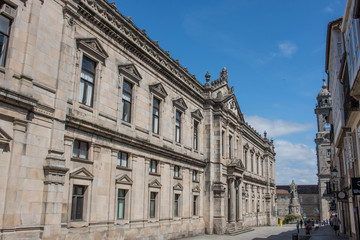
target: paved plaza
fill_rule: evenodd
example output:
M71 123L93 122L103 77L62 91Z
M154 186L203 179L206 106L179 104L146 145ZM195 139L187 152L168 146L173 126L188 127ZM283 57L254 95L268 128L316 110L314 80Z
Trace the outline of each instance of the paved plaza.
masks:
M230 240L261 240L265 239L272 240L291 240L294 233L296 233L296 225L286 225L282 227L278 226L260 227L256 227L254 231L242 234L236 236L220 235L205 235L194 237L188 238L184 238L184 240L209 240L213 239ZM329 226L324 226L316 230L311 230L311 240L345 240L349 239L344 235L340 233L340 236L335 236L333 229ZM300 234L305 234L305 228L300 229Z

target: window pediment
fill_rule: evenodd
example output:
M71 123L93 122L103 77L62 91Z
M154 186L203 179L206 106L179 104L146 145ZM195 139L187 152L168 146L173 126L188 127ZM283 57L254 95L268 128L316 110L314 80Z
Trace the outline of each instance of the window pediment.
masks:
M104 49L101 45L99 41L95 38L78 38L77 40L76 38L78 48L81 48L92 55L93 55L100 59L103 63L107 57L108 59L108 55Z
M196 186L191 190L194 192L200 192L200 188L198 184L197 186Z
M3 148L4 151L10 151L10 142L12 139L1 127L0 129L0 147Z
M142 79L142 77L137 69L133 63L125 63L127 64L122 64L118 66L119 70L119 73L124 75L126 77L134 82L138 85L139 83Z
M183 190L183 186L180 184L182 183L178 183L174 185L173 188L175 190Z
M188 108L183 98L181 96L180 98L173 100L173 105L182 111L185 112L186 109Z
M78 169L70 173L70 178L74 178L81 179L90 180L92 181L94 177L87 169L83 167L83 168Z
M249 145L247 142L243 147L244 149L248 150L250 146Z
M129 176L125 174L126 175L123 175L117 178L116 181L117 184L123 184L132 185L133 182Z
M165 99L168 95L165 89L161 83L155 83L157 84L153 84L149 86L151 92L152 92L156 95L162 98L163 99Z
M162 185L161 184L157 179L155 179L149 182L149 187L160 188L161 188Z
M191 115L192 117L200 121L203 119L203 115L202 115L200 110L198 109L194 111L191 113Z

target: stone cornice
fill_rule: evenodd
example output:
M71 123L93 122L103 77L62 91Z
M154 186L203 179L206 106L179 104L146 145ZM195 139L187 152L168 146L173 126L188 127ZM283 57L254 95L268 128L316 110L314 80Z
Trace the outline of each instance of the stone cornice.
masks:
M133 24L131 19L124 16L117 10L115 6L103 0L74 0L78 5L77 13L90 21L108 36L113 38L128 50L132 52L141 59L149 64L160 72L171 78L177 78L171 80L181 85L181 87L196 93L198 98L202 98L201 94L203 93L204 87L196 78L187 71L187 68L182 67L178 60L171 59L169 52L162 50L159 46L157 41L152 41L146 34L146 30L141 30ZM70 12L69 10L65 12Z
M177 152L152 144L145 140L142 140L137 138L133 138L124 134L94 123L89 122L83 119L78 118L74 116L67 115L65 123L67 127L69 127L96 134L100 136L104 136L105 138L115 140L129 145L133 147L156 153L163 156L169 157L200 167L205 167L206 163L205 162Z

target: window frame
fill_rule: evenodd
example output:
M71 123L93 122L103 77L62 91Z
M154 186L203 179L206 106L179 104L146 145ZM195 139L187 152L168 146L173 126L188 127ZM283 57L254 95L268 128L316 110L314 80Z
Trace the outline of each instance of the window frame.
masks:
M181 213L180 209L181 205L180 207L181 203L181 194L179 193L174 193L174 211L173 213L175 218L177 218L181 217L180 213ZM178 199L177 197L178 195Z
M12 24L14 20L2 14L0 14L0 16L7 20L8 20L7 33L0 31L0 35L3 35L6 40L5 44L2 44L0 50L0 65L1 67L5 67L7 58L7 54L9 46L9 42L11 31ZM15 12L15 10L16 9L9 5L12 9L13 8ZM3 6L1 5L0 5L1 8ZM6 4L8 3L4 3L2 4ZM4 50L1 49L4 48Z
M119 220L124 220L126 219L127 203L127 195L129 191L128 189L118 188L117 189L117 210L116 219ZM123 202L123 207L122 205L123 210L122 211L123 216L121 218L119 215L120 211L120 207L119 205L121 199ZM124 196L118 196L120 195L120 191L122 191L124 192Z
M160 114L161 100L158 98L154 96L153 95L153 99L152 118L152 132L159 135L160 131ZM157 131L155 131L155 119L157 119ZM159 103L156 105L158 106L156 109L155 105L155 102ZM154 113L155 110L157 110L157 115L155 114Z
M193 170L192 173L192 181L195 182L199 182L199 178L198 180L199 176L199 175L197 170Z
M88 107L92 108L94 104L95 80L96 82L96 71L98 63L98 62L84 54L83 53L82 59L80 73L80 81L79 96L78 101L79 103ZM93 71L90 69L85 68L84 62L87 61L93 64ZM87 103L88 101L88 88L91 84L92 89L91 92L91 99L89 104ZM89 75L84 75L85 76L91 75L93 83L84 77L83 78L83 72L84 72ZM81 91L81 87L83 81L84 83L83 91Z
M85 199L85 195L87 188L87 186L82 185L74 184L72 189L71 202L70 219L73 223L74 222L84 221L84 215ZM81 199L81 214L80 212L81 218L77 218L78 212L78 199ZM82 188L83 190L82 195L73 193L79 188ZM75 197L76 201L74 201L74 199Z
M174 165L174 172L173 170L174 178L177 179L181 179L182 178L181 171L181 167L177 165ZM178 176L176 176L176 171L178 174ZM178 169L178 171L175 170Z
M158 195L159 193L155 191L150 191L149 200L150 200L149 203L149 218L152 219L156 219L157 217L157 212L158 206L157 208L158 199Z
M195 216L199 216L199 195L197 195L193 194L192 205L192 216L195 217Z
M134 84L126 78L123 78L122 89L122 105L121 116L121 120L128 123L131 123L132 113L133 98ZM128 84L129 88L130 86L130 91L126 90L125 88L125 84ZM126 94L130 95L127 97L131 100L128 100L124 99L124 95ZM127 118L125 118L125 109L128 109L127 113L128 113ZM127 108L125 106L126 104Z
M149 166L149 173L152 174L158 175L159 173L159 168L158 170L159 162L159 161L154 159L150 159Z
M90 143L86 141L84 141L80 139L74 139L73 143L72 152L72 159L83 160L89 160ZM86 155L85 157L81 157L81 143L85 143L86 145ZM75 149L75 145L78 145L78 148ZM74 155L74 150L76 150L76 155ZM76 144L77 143L79 144Z
M119 151L117 155L117 167L122 168L129 168L129 153L127 152ZM126 159L123 159L123 155L126 155ZM126 166L123 166L123 162L127 163L126 164Z
M199 139L198 136L199 132L199 128L200 122L194 119L194 123L193 136L193 146L194 150L198 150L199 146L198 147L199 143Z
M175 142L177 143L181 143L181 136L182 122L181 120L183 112L179 111L181 110L176 109L175 114Z

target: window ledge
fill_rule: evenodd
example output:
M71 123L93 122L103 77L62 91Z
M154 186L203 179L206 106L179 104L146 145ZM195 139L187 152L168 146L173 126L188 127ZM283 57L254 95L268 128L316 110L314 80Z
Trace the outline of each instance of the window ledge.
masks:
M76 228L85 227L89 226L89 223L85 221L81 220L77 221L75 220L71 220L73 221L69 222L68 227L72 228Z
M131 222L127 219L117 219L115 223L117 225L126 225L130 223Z
M131 124L125 121L121 120L121 124L123 125L131 128L133 126Z
M132 169L127 167L120 166L116 166L117 169L121 170L132 171Z
M160 135L155 133L152 133L152 136L157 138L160 139Z
M191 182L198 183L200 182L198 180L194 180Z
M149 175L160 176L162 175L159 173L149 172Z
M182 177L176 177L174 176L173 178L178 180L182 180Z
M180 143L176 142L175 144L180 147L182 147L182 145Z
M89 159L85 159L74 157L72 157L71 160L73 161L85 163L89 164L93 164L93 161L87 160Z
M149 220L148 218L148 223L154 223L159 222L159 219L157 218L150 218Z
M6 68L2 66L0 66L0 72L5 73L6 72Z
M86 110L92 113L93 113L93 108L88 106L81 103L80 102L79 108Z

